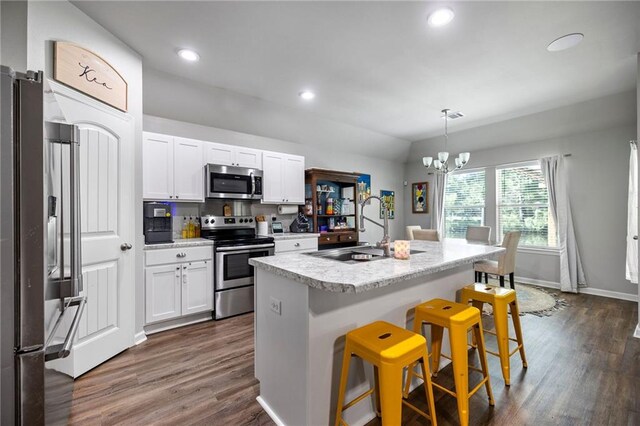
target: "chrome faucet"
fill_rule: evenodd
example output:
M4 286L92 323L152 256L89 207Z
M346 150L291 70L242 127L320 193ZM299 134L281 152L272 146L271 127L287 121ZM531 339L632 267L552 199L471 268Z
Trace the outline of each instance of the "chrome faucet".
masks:
M360 227L360 231L365 232L365 219L374 224L383 228L384 230L384 236L380 242L376 243L376 247L384 250L384 257L391 257L390 245L389 226L389 209L385 202L380 197L372 195L368 197L361 202ZM384 212L384 225L381 225L380 223L369 218L364 215L364 208L366 203L373 198L378 199Z

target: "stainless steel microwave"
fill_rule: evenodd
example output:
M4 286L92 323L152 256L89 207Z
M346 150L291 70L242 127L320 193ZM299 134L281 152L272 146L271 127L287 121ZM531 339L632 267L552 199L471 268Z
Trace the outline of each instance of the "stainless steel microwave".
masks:
M238 199L262 199L263 187L262 189L263 175L262 170L249 168L208 164L205 168L207 198Z

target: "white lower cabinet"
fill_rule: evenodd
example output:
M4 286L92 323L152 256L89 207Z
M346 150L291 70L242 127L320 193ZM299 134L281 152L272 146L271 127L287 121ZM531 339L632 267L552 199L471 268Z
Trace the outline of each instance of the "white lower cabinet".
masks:
M187 265L182 264L182 315L187 315L212 310L213 306L213 262L205 261L188 263Z
M203 260L166 264L162 265L155 265L156 259L164 257L182 259L188 257L197 257L198 252L202 252L202 247L190 248L155 250L147 252L147 256L145 272L146 324L173 319L189 315L213 310L213 265L212 250L209 246L211 257Z
M285 253L290 252L312 252L318 250L318 238L316 237L311 238L305 237L303 238L286 239L280 240L276 239L275 244L275 254Z

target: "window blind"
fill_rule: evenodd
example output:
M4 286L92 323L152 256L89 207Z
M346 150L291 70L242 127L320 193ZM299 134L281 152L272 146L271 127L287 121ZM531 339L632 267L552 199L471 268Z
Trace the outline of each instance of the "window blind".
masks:
M557 247L556 229L549 211L549 203L547 187L539 163L532 162L510 166L496 168L497 193L496 194L498 235L500 239L508 231L521 231L520 246Z
M485 219L485 169L453 173L448 176L445 192L445 237L450 238L465 238L467 226L473 226L484 225Z

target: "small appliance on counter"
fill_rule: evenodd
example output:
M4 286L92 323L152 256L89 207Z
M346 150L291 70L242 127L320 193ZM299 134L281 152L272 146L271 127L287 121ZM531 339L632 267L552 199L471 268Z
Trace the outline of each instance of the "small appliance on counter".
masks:
M290 232L295 233L305 233L309 232L310 228L309 222L307 218L303 213L299 213L297 217L293 221L290 226Z
M144 215L144 226L145 244L172 243L173 241L172 236L173 232L172 221L172 217L169 205L163 203L151 202L145 202L143 207Z

